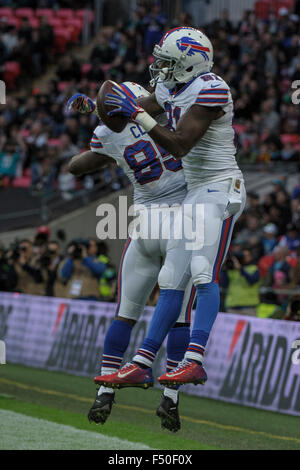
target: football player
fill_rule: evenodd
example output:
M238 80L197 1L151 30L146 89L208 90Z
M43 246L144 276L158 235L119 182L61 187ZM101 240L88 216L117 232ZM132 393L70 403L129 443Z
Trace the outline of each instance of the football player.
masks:
M208 338L219 310L219 297L218 274L227 252L235 222L244 208L246 196L243 177L235 158L236 151L233 124L233 102L229 86L223 79L212 72L213 62L213 48L211 42L203 32L190 27L180 27L171 30L166 33L159 44L154 47L154 61L150 68L152 86L156 86L153 95L137 101L116 88L106 95L105 104L116 107L109 115L120 113L135 121L144 129L157 145L161 146L182 162L188 190L183 206L193 205L192 216L195 220L196 207L200 207L204 225L204 232L192 250L190 262L192 278L197 292L197 307L191 337L184 359L177 368L170 371L158 378L159 382L165 385L193 383L204 383L207 379L206 373L203 367L203 357ZM168 331L167 324L172 324L172 319L179 315L181 305L178 287L172 283L172 274L163 268L160 274L161 295L153 316L148 333L132 362L110 376L98 378L98 382L109 384L113 387L125 382L123 378L126 373L126 384L133 386L149 369L161 344L160 338L165 337ZM161 126L153 117L163 111L167 113L169 121L168 128ZM180 270L185 267L178 262L174 269ZM186 252L187 259L191 252ZM172 310L169 306L172 301Z
M180 290L181 314L175 318L167 342L167 371L173 370L183 358L189 340L190 332L189 328L191 308L193 304L195 293L190 277L189 262L185 260L184 250L180 248L183 240L163 240L158 237L154 239L129 239L126 244L121 261L119 272L119 297L114 320L106 335L103 352L101 372L103 376L118 371L129 343L132 329L140 316L160 274L163 258L165 266L172 270L176 264L185 262L185 269L179 271L173 281ZM172 206L175 204L180 205L186 196L186 186L181 164L156 144L138 124L129 123L121 133L115 133L102 124L95 129L90 145L91 150L73 157L69 165L69 171L77 176L97 170L110 163L112 157L124 171L134 187L134 202L150 209L146 217L155 210L151 204ZM165 388L161 401L157 409L157 414L161 419L162 426L172 431L176 431L181 427L178 411L178 386L173 389ZM95 401L88 414L89 420L104 424L109 415L114 401L114 389L102 385L98 391ZM77 93L68 101L67 108L84 113L95 112L95 105L89 97ZM133 99L145 97L150 94L139 85L129 82L119 85L121 89ZM151 373L145 376L143 371L141 386L146 388L154 383ZM172 309L175 301L177 307L178 300L176 294L168 307ZM170 219L166 217L160 224L169 223ZM145 350L145 357L150 356Z

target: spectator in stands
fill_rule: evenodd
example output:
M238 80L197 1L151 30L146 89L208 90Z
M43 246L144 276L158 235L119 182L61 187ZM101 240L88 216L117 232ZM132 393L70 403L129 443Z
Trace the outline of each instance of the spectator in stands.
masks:
M17 274L14 268L13 263L12 257L8 256L2 243L0 241L0 291L4 291L8 292L13 291L16 287L18 280Z
M95 244L88 240L80 239L76 239L69 244L67 251L67 259L61 263L58 275L61 281L64 285L64 296L72 298L99 300L100 295L99 288L99 282L106 268L106 265L100 261L97 256Z
M296 226L296 225L292 224L288 224L286 228L286 235L284 235L281 239L279 243L279 246L285 247L289 250L296 250L299 245L300 247L300 235L299 231Z
M2 36L2 42L5 48L6 54L6 58L10 60L13 56L14 51L18 44L18 34L16 29L12 26L7 28L7 32Z
M48 20L46 16L42 16L40 20L40 24L38 30L38 32L40 39L41 54L42 62L43 67L47 62L48 56L47 58L47 53L51 48L53 44L54 38L53 30L51 26L49 25Z
M45 295L45 284L43 278L39 261L40 253L33 253L33 243L29 240L23 239L16 247L9 255L9 259L13 261L13 265L16 272L18 281L17 280L16 290L23 293L35 295Z
M278 243L277 234L277 228L275 224L269 223L264 227L263 232L263 237L262 241L265 255L271 253L277 244Z
M56 74L60 80L61 81L70 81L75 80L76 82L80 81L81 75L81 71L80 66L78 62L73 56L72 54L65 54L61 59L60 64L56 72Z
M288 262L287 263L287 258L289 251L286 246L278 246L273 250L274 260L268 271L267 280L266 285L271 286L275 285L276 272L280 271L285 275L287 284L290 280L290 266Z
M68 200L72 199L76 191L76 179L68 170L68 161L61 166L61 169L58 178L58 188L61 192L61 194L64 200Z
M246 314L255 315L256 311L255 309L259 302L260 274L257 265L253 262L252 253L247 247L240 253L236 253L236 255L231 255L231 259L227 263L227 270L223 274L222 287L226 289L226 296L225 301L226 311L239 311Z
M288 305L286 314L283 318L283 320L294 321L300 321L300 297L299 295L295 295L290 298Z
M246 216L246 227L242 230L240 231L236 237L236 242L238 239L240 243L246 243L248 239L254 236L255 237L260 239L262 236L262 230L260 227L260 222L259 217L251 213L247 213Z
M299 245L296 249L296 257L291 264L290 275L290 286L291 288L295 288L296 286L300 286L300 247Z
M164 28L167 21L165 15L161 11L160 5L156 2L152 7L152 8L148 15L145 16L143 22L146 28L144 39L146 53L151 54L155 44L159 43L163 35Z
M36 234L34 238L34 246L37 247L39 252L42 253L46 250L49 240L51 232L48 226L44 225L42 225L37 228Z
M53 191L56 171L53 165L44 148L39 148L36 153L36 160L32 163L31 168L32 184L32 188L34 191L51 192Z
M281 305L280 301L275 293L271 291L268 291L259 293L260 302L256 309L257 316L260 318L282 319L284 315L284 311Z
M47 248L44 252L41 258L41 264L43 276L45 280L45 295L49 296L53 296L56 294L55 289L57 273L58 268L61 261L62 257L60 253L60 248L58 242L54 240L50 240L48 244L47 243Z
M31 27L29 21L27 17L23 17L22 20L21 25L18 31L18 36L19 38L23 38L29 43L31 42L32 36L34 30Z
M68 160L75 155L78 154L80 149L77 145L73 144L68 134L65 133L60 135L60 151L59 153L60 159L65 161Z
M4 177L8 177L11 184L16 176L17 168L21 158L21 154L16 147L15 143L12 141L7 141L3 149L0 153L0 185Z
M89 239L90 244L94 244L94 253L97 254L98 260L105 265L105 270L102 275L100 279L99 284L100 300L105 301L112 301L116 300L117 288L117 274L115 268L111 262L109 258L108 248L105 242L101 241L95 242L97 241L93 239Z

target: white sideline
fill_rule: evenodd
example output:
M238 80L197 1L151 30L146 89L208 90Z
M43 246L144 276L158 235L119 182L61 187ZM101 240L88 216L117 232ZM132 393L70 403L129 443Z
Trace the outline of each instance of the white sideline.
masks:
M3 450L141 450L152 449L148 446L143 444L104 435L100 433L78 429L68 425L64 425L38 418L34 418L23 414L7 410L0 410L0 449Z

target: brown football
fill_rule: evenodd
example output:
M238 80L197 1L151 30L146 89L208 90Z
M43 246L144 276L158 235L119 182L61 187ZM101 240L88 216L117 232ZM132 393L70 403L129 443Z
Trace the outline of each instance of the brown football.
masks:
M115 107L104 104L104 101L106 101L106 94L109 93L116 94L112 89L113 85L118 86L116 83L110 80L106 80L102 85L98 93L96 102L97 108L97 112L104 124L113 131L118 133L122 132L129 121L129 119L123 115L119 114L115 116L108 116L107 112L114 110Z

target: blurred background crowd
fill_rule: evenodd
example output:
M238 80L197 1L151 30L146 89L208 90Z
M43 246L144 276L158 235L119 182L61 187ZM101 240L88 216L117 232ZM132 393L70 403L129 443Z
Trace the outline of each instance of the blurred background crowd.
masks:
M181 25L199 27L189 7L179 10L176 18L170 19L158 1L136 1L123 18L110 23L104 22L109 16L109 2L103 2L108 9L102 26L82 55L76 53L86 21L92 26L95 20L92 2L76 2L76 10L70 1L44 0L17 2L6 0L0 10L0 78L7 83L7 105L0 108L0 193L7 187L23 187L36 196L59 191L64 200L72 199L82 188L91 190L99 182L114 192L130 184L122 171L113 164L108 169L79 179L68 173L67 166L70 157L88 148L93 130L97 124L97 117L66 112L65 106L67 99L76 92L82 92L95 99L101 82L107 79L136 81L149 89L148 67L152 60L151 51L167 29ZM245 10L240 21L232 22L227 10L222 11L219 18L200 27L211 38L214 48L214 72L222 76L230 85L235 105L234 125L238 147L237 159L241 166L261 165L271 169L274 163L298 165L300 148L300 107L295 100L299 94L293 84L300 79L300 1L282 1L276 10L271 1L257 2L253 10ZM230 255L221 275L223 310L244 309L245 313L282 318L288 313L289 296L282 292L300 285L300 184L290 191L282 178L274 181L272 192L262 196L253 192L248 195L248 206L236 227ZM60 240L50 238L41 247L34 238L1 248L1 273L11 277L10 290L25 290L19 279L21 273L33 280L38 291L48 295L57 295L62 285L66 296L102 298L100 294L80 290L76 281L71 289L72 269L76 264L90 273L98 287L105 272L102 261L93 261L108 254L92 239L80 241L81 259L74 257L76 241L71 241L73 249ZM113 287L115 280L115 268L109 265L114 273L109 281ZM94 271L88 259L99 265ZM113 293L108 298L115 300L115 289ZM88 15L84 8L91 6ZM188 6L196 2L182 2ZM263 2L267 11L260 8Z
M33 238L16 241L6 248L0 243L0 290L10 292L19 292L34 295L43 295L86 300L98 300L112 302L116 300L116 283L117 273L109 257L108 249L105 243L93 238L79 238L66 242L64 230L58 230L55 238L51 238L51 232L48 226L39 226Z
M33 10L34 16L23 8L19 8L18 16L6 16L0 11L0 77L6 81L9 92L5 109L0 114L0 177L4 185L24 185L34 189L50 191L56 189L72 194L81 185L70 175L66 175L66 160L73 154L88 147L92 130L96 123L96 118L66 113L64 106L68 97L77 92L83 92L95 99L100 82L106 79L135 81L147 87L149 79L148 66L152 60L151 51L167 29L179 25L196 26L193 17L183 11L170 25L158 2L141 2L125 21L120 21L114 26L105 26L101 28L89 52L89 57L78 59L72 51L79 38L81 20L84 10L71 10L71 16L62 9L41 8ZM238 161L248 163L283 161L298 161L300 146L299 126L300 122L300 108L292 102L292 83L300 79L300 17L283 6L276 15L272 13L266 18L261 19L252 11L245 11L239 24L234 24L229 20L227 10L222 11L221 18L201 27L212 40L215 52L214 71L219 74L230 84L235 104L235 118L234 125L238 139ZM40 88L35 86L25 93L13 93L20 90L27 79L31 80L43 72L51 62L56 64L54 77ZM79 21L79 34L60 45L59 40L62 28L66 31ZM101 175L107 185L116 182L116 188L123 185L116 173ZM15 64L20 67L19 74L14 76L10 69ZM24 2L30 4L51 4L54 2Z

